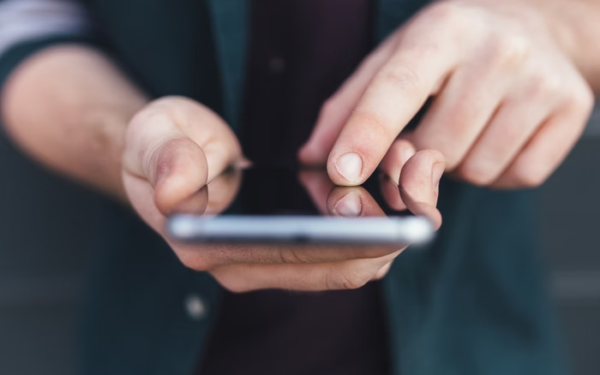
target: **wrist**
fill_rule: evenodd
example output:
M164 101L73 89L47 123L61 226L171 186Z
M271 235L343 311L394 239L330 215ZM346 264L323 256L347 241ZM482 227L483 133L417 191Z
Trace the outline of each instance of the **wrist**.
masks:
M71 178L124 200L125 196L120 175L120 161L127 125L130 119L147 101L143 93L131 84L114 66L111 61L95 50L81 46L61 45L42 50L23 61L4 86L2 94L2 108L4 124L9 135L25 152L50 168Z
M553 40L562 51L573 63L596 92L600 91L600 50L597 46L597 36L600 31L600 4L594 1L580 0L526 0L542 15L543 21Z

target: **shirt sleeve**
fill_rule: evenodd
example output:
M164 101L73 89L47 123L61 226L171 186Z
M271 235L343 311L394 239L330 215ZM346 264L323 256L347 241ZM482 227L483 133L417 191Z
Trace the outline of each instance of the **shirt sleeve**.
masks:
M18 65L34 53L50 46L62 43L80 43L92 45L97 45L92 35L92 26L84 6L75 0L0 0L0 92L11 73Z

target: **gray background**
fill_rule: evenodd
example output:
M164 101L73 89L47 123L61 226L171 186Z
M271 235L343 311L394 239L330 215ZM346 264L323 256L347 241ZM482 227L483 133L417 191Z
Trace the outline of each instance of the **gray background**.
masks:
M585 135L562 166L541 189L539 209L541 224L540 228L543 253L546 259L566 349L569 354L572 373L576 375L595 375L600 373L600 248L598 240L600 232L600 144L600 111L598 107L591 120Z
M90 242L94 240L93 227L101 206L110 203L80 187L51 175L25 158L0 135L0 374L21 375L54 374L69 375L75 373L74 355L77 323L76 315L79 303ZM600 231L597 214L600 210L600 111L593 116L587 132L565 163L541 190L539 209L541 224L540 230L543 253L546 258L555 302L564 340L570 359L569 365L575 375L595 375L600 371L600 253L596 240Z

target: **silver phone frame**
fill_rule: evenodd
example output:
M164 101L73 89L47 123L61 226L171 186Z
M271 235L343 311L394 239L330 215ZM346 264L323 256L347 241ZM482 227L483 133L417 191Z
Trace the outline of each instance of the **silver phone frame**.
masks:
M271 243L298 244L337 244L341 245L390 244L399 245L422 244L431 240L434 235L434 227L426 217L418 216L379 216L352 218L325 216L247 216L243 215L203 216L184 214L177 214L168 218L166 226L169 237L177 241L197 243L246 243L250 244Z

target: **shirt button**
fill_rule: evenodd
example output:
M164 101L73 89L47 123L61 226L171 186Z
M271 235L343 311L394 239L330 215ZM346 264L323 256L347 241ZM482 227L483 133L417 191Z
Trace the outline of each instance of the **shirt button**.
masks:
M200 320L204 318L207 314L207 307L205 302L197 294L191 294L186 297L184 302L187 313L190 318L194 320Z
M271 72L275 74L281 74L285 69L286 65L285 60L281 57L272 57L268 63L268 66Z

